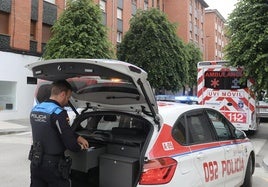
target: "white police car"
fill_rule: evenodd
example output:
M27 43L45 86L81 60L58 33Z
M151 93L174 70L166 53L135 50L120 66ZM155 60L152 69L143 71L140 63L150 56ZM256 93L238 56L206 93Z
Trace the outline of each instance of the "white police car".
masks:
M82 112L77 112L77 116L72 125L73 130L87 139L91 147L86 151L78 153L65 152L72 157L73 161L71 177L73 186L110 187L170 187L181 186L185 187L216 186L251 186L252 175L254 171L255 159L254 149L250 141L243 132L238 130L219 112L211 108L198 105L191 105L169 102L156 102L155 98L147 79L147 73L141 69L131 64L114 60L90 59L57 59L37 62L27 66L36 78L51 81L61 79L66 79L74 86L71 101L73 108L83 108Z

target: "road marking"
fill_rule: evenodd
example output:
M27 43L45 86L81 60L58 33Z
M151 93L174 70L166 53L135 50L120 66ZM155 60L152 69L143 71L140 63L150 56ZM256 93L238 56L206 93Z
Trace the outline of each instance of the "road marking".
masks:
M25 132L17 133L15 134L19 136L28 135L32 135L32 132L28 131L30 132Z

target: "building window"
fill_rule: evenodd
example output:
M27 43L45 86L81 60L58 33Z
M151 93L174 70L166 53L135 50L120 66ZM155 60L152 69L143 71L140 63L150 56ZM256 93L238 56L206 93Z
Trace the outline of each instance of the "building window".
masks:
M131 0L133 5L137 5L137 0Z
M5 13L0 11L0 26L1 24L0 29L0 34L4 34L8 35L9 33L9 28L8 30L9 26L9 14Z
M118 30L117 35L117 42L120 43L122 42L122 32L119 32Z
M42 43L47 43L51 36L52 35L51 30L51 26L46 24L43 24L42 29Z
M144 10L148 10L149 5L148 4L148 0L145 0L144 3Z
M157 0L157 8L160 9L160 2L161 1Z
M30 40L36 40L36 21L32 20L31 19L30 32Z
M50 3L55 4L55 0L43 0Z
M3 110L14 110L16 105L16 97L15 99L16 93L16 82L6 81L0 81L0 111Z
M117 9L117 19L123 20L121 19L123 19L122 14L123 16L123 12L122 9L118 8Z
M106 12L106 1L102 0L100 0L99 4L100 8L103 12Z
M190 40L194 39L193 38L193 34L191 30L190 32Z

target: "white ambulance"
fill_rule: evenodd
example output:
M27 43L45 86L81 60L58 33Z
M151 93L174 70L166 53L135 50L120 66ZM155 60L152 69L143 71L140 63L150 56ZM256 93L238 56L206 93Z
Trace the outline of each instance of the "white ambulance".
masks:
M243 72L243 68L237 68L228 66L227 61L203 61L198 63L198 78L197 80L198 84L197 93L198 99L198 103L202 105L207 105L219 110L235 125L235 127L241 130L254 132L258 129L259 121L256 115L256 101L255 95L250 88L253 83L253 80L242 81Z

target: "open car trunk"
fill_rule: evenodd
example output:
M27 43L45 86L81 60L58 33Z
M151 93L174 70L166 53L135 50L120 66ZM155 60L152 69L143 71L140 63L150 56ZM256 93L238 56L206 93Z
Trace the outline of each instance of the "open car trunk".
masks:
M65 153L72 158L72 167L71 174L72 186L77 187L89 186L92 187L130 187L135 186L138 182L143 166L145 152L153 131L153 125L148 121L140 117L125 113L97 112L85 112L74 120L72 127L77 133L88 140L90 147L88 150L76 153L68 151Z
M152 90L148 80L148 76L146 72L135 65L120 61L108 59L55 59L51 60L41 61L25 66L32 71L35 78L47 81L67 80L72 85L72 96L68 104L72 108L73 112L68 112L78 116L73 120L72 127L75 132L87 139L91 147L90 149L77 153L67 151L66 154L71 156L72 160L72 170L71 174L72 186L109 187L134 187L138 182L142 171L145 158L145 153L153 133L160 129L160 118L158 112L158 107Z

